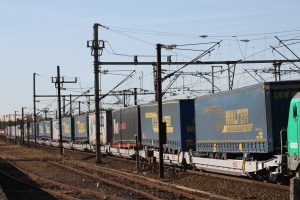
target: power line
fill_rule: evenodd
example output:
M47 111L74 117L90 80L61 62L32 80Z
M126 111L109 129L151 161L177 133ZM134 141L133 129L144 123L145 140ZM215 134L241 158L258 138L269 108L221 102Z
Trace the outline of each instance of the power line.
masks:
M269 32L256 33L244 34L224 35L212 35L204 34L200 35L196 34L190 34L167 32L157 31L134 28L116 27L118 26L114 27L113 28L112 26L113 30L117 30L125 32L137 33L142 34L158 35L165 36L174 36L179 37L202 38L213 37L226 38L237 37L254 36L267 35L271 35L283 33L300 32L300 29L288 30L279 31Z

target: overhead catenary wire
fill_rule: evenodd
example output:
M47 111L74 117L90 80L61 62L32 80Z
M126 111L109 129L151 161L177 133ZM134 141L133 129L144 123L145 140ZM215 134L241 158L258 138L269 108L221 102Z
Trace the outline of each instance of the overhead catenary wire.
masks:
M132 78L130 77L134 74L132 73L135 73L135 70L133 71L124 79L119 83L112 89L107 93L104 95L100 97L100 100L104 98L118 87L125 82L130 78Z
M279 31L268 32L256 33L240 34L224 35L220 35L200 34L192 34L176 33L159 31L153 30L149 30L134 28L128 28L122 27L114 26L109 29L111 30L116 30L120 31L127 32L142 34L157 35L170 37L169 36L179 37L194 38L209 38L213 37L218 38L224 38L241 37L257 36L264 35L272 35L276 34L287 33L300 32L300 29L287 30ZM264 38L259 38L262 39Z
M299 56L296 55L287 45L276 36L274 37L289 50L296 58L300 60Z
M189 62L188 62L184 65L175 71L169 74L162 78L163 81L172 76L177 72L181 70L187 66L191 63L192 63L198 60L204 56L212 52L210 51L213 51L213 48L218 45L222 42L222 40L218 42L212 46L204 52L199 55L193 59Z

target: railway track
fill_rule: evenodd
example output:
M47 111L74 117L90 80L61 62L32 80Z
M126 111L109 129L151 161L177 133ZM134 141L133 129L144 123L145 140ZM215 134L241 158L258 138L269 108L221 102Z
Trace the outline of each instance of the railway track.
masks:
M76 200L84 198L89 198L106 199L109 197L108 196L101 192L95 191L89 189L85 189L78 187L59 182L33 174L29 172L18 167L11 162L7 160L4 159L13 169L25 175L32 180L39 183L40 186L36 185L37 184L32 184L15 177L9 173L5 172L10 170L0 170L0 173L18 182L43 191L48 193L56 197L63 199L72 200ZM115 196L111 196L110 199L119 200L123 200L125 199L121 198ZM25 160L23 160L18 160L18 162L21 162ZM79 197L81 198L76 198Z
M195 190L181 186L164 182L160 180L149 178L135 174L130 173L105 167L91 165L83 162L77 161L73 161L65 160L65 162L67 162L72 165L76 165L80 167L88 168L90 170L94 170L95 172L102 173L106 173L109 175L115 176L142 184L151 188L154 188L158 190L164 189L165 190L172 193L177 194L177 196L185 196L188 198L192 198L190 199L196 198L198 198L193 195L191 195L187 192L193 192L192 193L201 195L205 197L208 197L218 199L227 199L225 200L231 199L223 196L197 190Z
M94 164L94 160L95 154L92 152L86 152L69 149L65 149L65 155L64 157L65 163L58 163L66 167L75 168L75 170L82 171L91 175L99 176L102 174L95 169L85 169L87 164L91 167L101 168L102 171L110 171L116 174L122 174L128 177L134 177L141 180L147 180L148 183L152 182L158 185L163 185L174 189L192 193L205 198L220 199L246 199L251 197L253 199L269 199L266 194L273 195L275 199L286 199L287 195L289 192L289 187L284 185L279 185L272 183L267 183L259 181L219 174L205 172L189 170L186 172L180 172L180 168L170 168L179 172L174 177L170 177L161 182L157 177L157 173L152 173L148 170L137 173L135 166L135 161L119 157L109 156L105 156L103 160L105 164L99 166ZM146 199L153 199L155 197L162 198L164 197L154 194L160 192L153 188L151 193L153 197L149 197ZM51 155L55 154L59 155L57 147L51 147ZM49 154L49 146L39 145L39 149L46 150ZM142 198L147 198L144 196L127 190L127 193L132 193L136 194ZM102 175L103 178L109 178L113 175L106 175ZM50 160L56 159L60 157L50 156ZM44 155L44 160L45 162L48 158L47 154ZM77 166L79 162L85 166ZM115 179L123 179L125 178L119 177ZM143 186L141 190L149 186ZM22 160L23 157L17 158ZM165 177L169 177L167 173ZM165 167L169 168L167 164ZM130 186L122 183L123 185Z
M7 165L2 162L1 167L0 174L5 177L3 181L5 182L5 187L9 187L6 189L9 190L6 195L10 197L7 198L18 199L16 198L29 199L38 199L36 198L45 199L57 199L55 198L70 200L79 200L79 199L71 196L60 191L49 189L47 188L55 187L58 185L48 185L48 187L44 186L40 186L27 178L26 179L26 174L19 173L17 172L16 174L16 168L14 169L15 166L11 165Z
M203 200L204 198L176 189L174 189L165 185L157 184L135 177L129 174L125 174L121 173L116 170L94 166L84 163L76 161L64 160L63 164L58 162L48 161L51 163L61 167L90 177L90 178L94 178L104 183L132 192L136 193L148 199L158 200L159 199L184 199Z
M290 188L289 186L285 185L283 185L275 183L266 182L254 180L249 179L246 177L237 177L226 175L219 174L207 172L192 170L187 170L187 173L199 175L201 175L213 177L229 180L236 181L243 183L253 184L265 187L270 187L270 188L286 190L288 191Z
M220 174L208 172L200 171L192 169L186 169L186 172L192 174L201 175L219 178L227 180L231 180L236 181L243 183L255 184L258 185L266 187L270 187L276 189L280 188L281 189L285 190L289 190L289 186L287 185L283 185L279 183L271 182L265 182L258 180L253 180L246 177L238 177L227 175ZM109 160L110 159L120 160L128 162L135 164L136 162L133 160L126 158L111 156L108 154L104 156L106 156ZM95 153L93 152L80 151L73 149L65 149L65 152L72 152L77 153L79 152L84 155L95 156ZM58 149L58 147L42 145L43 144L38 144L39 146L48 148ZM174 167L172 166L165 165L165 167L169 168L170 167ZM176 168L177 170L181 170L177 167Z

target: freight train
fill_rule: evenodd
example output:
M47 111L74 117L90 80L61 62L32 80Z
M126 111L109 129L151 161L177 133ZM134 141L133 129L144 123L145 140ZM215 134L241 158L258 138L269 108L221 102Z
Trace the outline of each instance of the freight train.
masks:
M283 178L295 175L299 170L300 155L299 144L300 136L299 132L300 92L300 81L284 81L280 82L267 82L232 90L202 96L195 99L184 99L168 101L163 103L163 120L166 124L167 141L164 145L164 164L197 168L195 169L227 174L252 177L276 181ZM134 106L112 111L101 111L100 116L100 128L101 148L103 152L125 157L136 157L136 148L143 147L139 152L140 157L145 158L152 156L158 162L158 126L157 103ZM95 151L95 115L92 113L71 117L62 118L62 131L63 147ZM59 128L57 119L38 122L36 126L38 142L50 145L59 146ZM34 137L34 123L26 125L25 137L33 141ZM5 133L7 137L14 137L14 127L7 127ZM16 134L20 135L19 129Z

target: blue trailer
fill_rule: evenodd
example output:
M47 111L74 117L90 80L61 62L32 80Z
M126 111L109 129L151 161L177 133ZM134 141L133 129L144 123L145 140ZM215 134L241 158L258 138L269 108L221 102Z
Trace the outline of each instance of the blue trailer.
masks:
M39 134L38 135L39 140L40 139L44 139L45 134L44 133L44 124L42 120L41 122L37 122L37 130Z
M50 140L52 140L52 121L50 120L46 121L43 122L44 128L44 135L45 139Z
M163 113L163 121L166 122L167 144L163 145L165 149L174 150L184 150L195 149L195 127L194 120L195 122L194 107L194 100L187 100L175 100L163 103L162 109ZM143 145L157 148L159 147L158 132L158 107L156 103L154 104L146 104L140 106L142 139Z
M281 129L286 128L290 101L294 94L300 91L300 81L284 81L280 82L268 82L242 88L199 97L195 100L196 134L196 151L201 152L251 153L261 153L280 152L281 144L285 144L286 138L280 139L280 133Z
M74 117L75 131L75 143L85 143L89 141L89 128L88 115L86 114L82 114L84 115L79 115Z
M74 141L74 118L70 117L65 117L63 118L62 119L62 140L65 141Z

